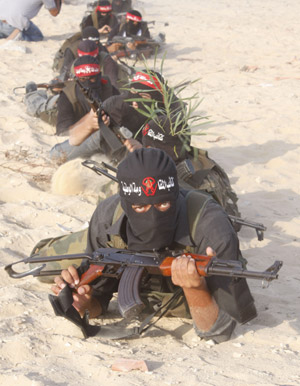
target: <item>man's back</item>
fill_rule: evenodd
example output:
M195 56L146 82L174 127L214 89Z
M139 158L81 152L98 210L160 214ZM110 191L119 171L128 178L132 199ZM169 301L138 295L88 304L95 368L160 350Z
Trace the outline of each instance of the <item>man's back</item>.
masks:
M13 0L9 1L5 0L0 0L0 19L4 20L8 23L17 28L21 30L25 29L29 26L29 21L37 15L43 5L48 9L56 8L55 0Z

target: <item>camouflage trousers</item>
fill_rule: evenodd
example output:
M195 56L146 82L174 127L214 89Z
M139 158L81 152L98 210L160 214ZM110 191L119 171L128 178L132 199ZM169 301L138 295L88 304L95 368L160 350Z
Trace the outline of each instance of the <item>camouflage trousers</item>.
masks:
M57 116L57 101L59 97L59 94L51 96L48 95L46 91L42 90L36 90L25 95L24 100L26 107L27 112L29 115L37 117L48 123L53 126L56 126Z

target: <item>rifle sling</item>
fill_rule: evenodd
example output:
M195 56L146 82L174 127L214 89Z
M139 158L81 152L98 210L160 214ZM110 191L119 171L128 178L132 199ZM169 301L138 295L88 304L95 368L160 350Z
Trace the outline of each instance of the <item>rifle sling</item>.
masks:
M129 328L125 328L118 326L95 326L89 324L89 314L87 310L83 318L82 318L77 310L72 306L73 300L71 287L67 286L57 295L59 296L49 295L49 299L56 316L62 316L80 328L85 338L98 336L109 339L121 339L138 337L143 333L156 324L160 318L162 318L172 305L175 300L182 294L182 288L177 289L171 298L163 305L159 307L156 311L145 318L141 323L139 327ZM154 322L150 323L151 321L160 311L162 311L158 318Z
M151 314L142 321L138 329L140 335L156 324L166 313L171 307L172 306L174 302L183 292L182 288L178 288L174 293L170 299L163 305L158 308L155 312ZM150 322L161 310L162 311L161 313L155 321L151 323Z

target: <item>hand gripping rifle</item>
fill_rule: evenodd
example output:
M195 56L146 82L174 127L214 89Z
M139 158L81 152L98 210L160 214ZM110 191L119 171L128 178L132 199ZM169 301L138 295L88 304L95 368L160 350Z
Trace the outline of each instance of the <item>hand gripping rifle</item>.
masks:
M119 280L118 291L118 307L122 316L130 319L140 313L145 306L139 295L139 289L142 278L146 273L170 277L172 261L184 252L167 250L162 253L152 252L137 252L124 249L108 248L99 248L92 254L73 254L42 257L38 256L32 256L6 266L5 269L11 278L21 278L29 275L40 276L59 275L61 270L43 270L47 262L65 260L86 259L89 269L81 275L79 286L92 283L96 279L100 277L114 278ZM264 271L250 271L243 267L242 262L235 260L223 260L213 257L195 254L188 254L195 259L198 274L205 277L215 275L233 278L245 278L258 279L269 282L278 278L278 272L282 265L282 261L275 261L273 265ZM65 317L80 327L86 337L95 335L99 332L88 324L88 314L82 320L77 312L72 306L73 300L70 286L66 286L58 296L48 295L56 315ZM20 263L42 263L41 265L27 271L19 273L14 270L13 266ZM156 313L141 324L139 332L134 332L140 334L152 325L148 323ZM180 294L181 290L174 293L174 298ZM133 334L127 332L123 337L127 337Z
M132 132L124 126L118 126L115 122L111 122L112 129L105 125L100 117L102 116L104 111L102 102L95 99L91 94L90 90L84 87L79 80L75 78L75 81L81 91L85 97L92 110L98 114L99 120L99 125L101 132L102 136L109 148L112 159L118 158L124 149L123 143L127 139L133 138Z
M130 319L140 313L144 309L144 304L140 297L139 290L142 279L146 273L170 277L172 261L178 256L182 255L183 251L175 251L167 250L161 253L155 252L138 252L114 248L100 248L91 254L79 254L59 255L42 257L35 255L5 266L6 271L11 278L21 278L31 275L37 277L59 275L62 270L45 270L46 263L55 261L85 259L87 264L87 270L82 274L77 288L82 285L91 284L99 277L119 279L118 290L118 302L119 310L122 316ZM156 322L150 323L151 319L159 312L163 315L182 292L179 288L168 302L144 320L138 328L122 330L114 328L115 335L109 337L109 332L102 327L92 326L88 322L88 312L82 318L72 305L73 301L72 290L68 285L57 296L49 295L49 299L52 305L56 315L65 317L80 327L85 337L99 335L111 338L125 338L136 335L140 335ZM248 271L239 260L224 260L213 257L195 254L188 254L195 259L198 274L207 277L215 275L233 278L258 279L268 283L278 278L278 273L284 262L276 261L264 271ZM103 162L103 169L99 168L96 162L88 160L82 163L93 170L98 174L109 176L112 180L117 181L116 177L110 174L108 170L116 172L115 168ZM33 264L42 263L27 271L19 272L14 270L13 266L20 263Z
M107 42L107 49L111 56L116 56L117 58L122 57L128 57L132 58L143 59L143 56L147 57L151 55L160 48L163 41L163 36L160 41L153 39L140 36L125 37L119 36L114 36L111 40ZM132 44L132 48L129 48L130 44Z

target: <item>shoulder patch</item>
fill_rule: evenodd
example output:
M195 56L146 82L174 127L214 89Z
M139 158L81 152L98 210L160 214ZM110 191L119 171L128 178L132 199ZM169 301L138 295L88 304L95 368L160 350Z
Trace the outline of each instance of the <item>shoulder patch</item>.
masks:
M108 82L108 80L101 78L101 83L103 84L107 84Z

